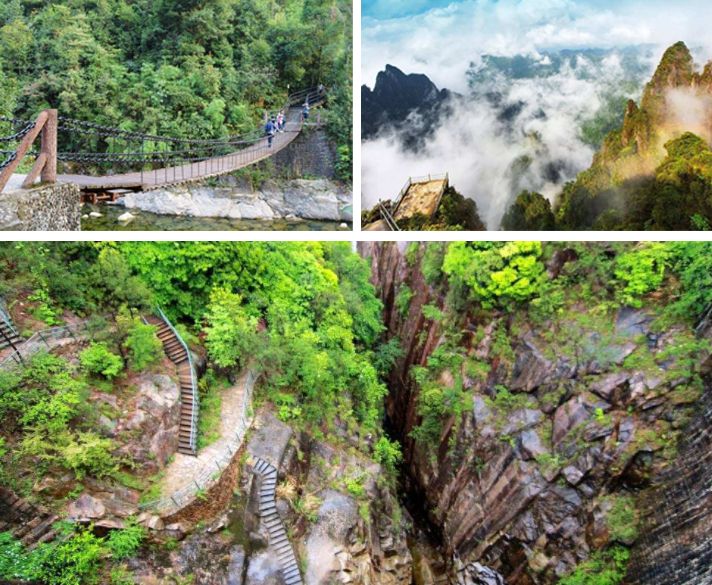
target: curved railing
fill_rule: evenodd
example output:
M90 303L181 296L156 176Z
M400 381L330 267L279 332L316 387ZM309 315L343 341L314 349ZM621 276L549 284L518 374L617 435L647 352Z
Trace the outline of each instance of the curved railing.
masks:
M255 382L259 376L249 369L245 378L243 399L240 416L234 436L226 443L225 452L221 457L209 459L200 471L190 479L188 483L165 497L139 504L140 509L150 509L165 516L172 514L194 501L199 493L204 492L218 481L222 473L231 462L241 445L246 433L252 422L252 395Z
M197 449L197 433L199 402L199 396L197 376L192 354L188 346L181 336L167 317L160 307L156 307L156 311L158 315L169 328L184 349L188 360L190 370L192 403L191 416L190 448L195 452Z

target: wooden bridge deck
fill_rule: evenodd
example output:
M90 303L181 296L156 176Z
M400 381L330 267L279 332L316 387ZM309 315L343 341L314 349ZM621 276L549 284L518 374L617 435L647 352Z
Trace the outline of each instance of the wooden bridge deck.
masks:
M232 172L256 163L272 156L290 144L302 130L301 107L292 107L287 112L287 121L284 132L275 134L271 149L266 137L245 148L224 156L217 157L198 162L140 172L103 176L94 176L65 174L57 177L60 182L77 184L82 190L93 191L120 189L128 189L140 191L150 191L173 185L202 180Z

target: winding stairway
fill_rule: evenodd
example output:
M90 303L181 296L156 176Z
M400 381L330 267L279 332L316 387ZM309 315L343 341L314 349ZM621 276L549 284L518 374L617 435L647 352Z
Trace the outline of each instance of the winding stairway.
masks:
M199 406L198 401L197 378L188 347L178 333L163 314L159 310L160 316L151 316L144 318L146 322L157 327L157 336L161 340L165 352L176 365L179 377L181 405L178 452L193 456L197 455L197 427Z
M275 493L277 480L277 468L259 457L255 462L254 470L261 478L259 497L259 509L261 520L268 530L270 545L275 551L280 564L285 585L302 585L302 579L297 560L280 516L277 510Z
M38 544L50 541L56 537L57 533L53 527L54 523L58 521L59 517L41 508L34 506L25 500L19 497L11 490L0 486L0 532L8 531L17 539L29 548L33 548Z

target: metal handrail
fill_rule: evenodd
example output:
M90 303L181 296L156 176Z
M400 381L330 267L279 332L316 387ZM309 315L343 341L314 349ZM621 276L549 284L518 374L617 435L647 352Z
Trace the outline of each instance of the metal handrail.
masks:
M65 325L41 330L35 333L29 338L22 343L17 351L11 353L0 362L0 369L4 369L9 365L20 365L22 360L36 354L43 346L49 349L52 349L47 339L58 339L60 334L67 334L76 339L76 333L87 328L83 323L78 325Z
M240 418L236 426L235 434L225 447L225 452L221 457L208 461L199 472L190 478L187 484L173 492L169 496L138 504L141 510L151 509L164 515L173 514L182 508L193 502L200 491L204 491L213 485L219 480L220 476L230 463L241 446L247 431L252 421L252 397L254 385L259 376L254 371L249 369L245 379L244 392Z
M402 199L410 187L412 183L410 177L408 179L399 193L394 202L393 207L396 211Z
M427 182L437 180L448 180L448 173L440 173L438 174L430 174L423 176L415 177L411 177L410 180L411 183L416 183Z
M199 407L199 400L197 378L191 352L186 343L167 317L160 307L156 307L156 311L160 317L173 333L176 338L185 350L189 364L191 379L191 390L193 403L193 407L191 413L191 421L190 444L191 450L197 451L197 414Z
M15 335L19 335L10 316L5 303L4 299L0 298L0 318L7 324L9 328Z
M395 219L382 202L379 202L379 211L387 226L391 231L401 231Z

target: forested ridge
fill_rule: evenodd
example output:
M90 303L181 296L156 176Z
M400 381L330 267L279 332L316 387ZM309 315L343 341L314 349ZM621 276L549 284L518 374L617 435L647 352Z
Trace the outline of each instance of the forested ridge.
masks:
M43 108L58 108L61 115L124 129L177 137L212 138L249 132L262 124L263 113L283 107L288 92L323 83L329 90L329 127L340 148L341 157L350 161L351 138L352 6L348 0L61 0L51 3L32 0L10 0L0 5L0 114L32 120Z
M691 52L682 41L667 49L651 81L646 84L640 104L630 99L626 105L623 125L607 134L589 169L580 173L575 180L567 183L552 203L539 193L521 192L504 215L501 227L506 230L594 229L601 230L710 230L712 223L712 157L709 128L710 122L709 97L712 90L712 61L697 72Z

